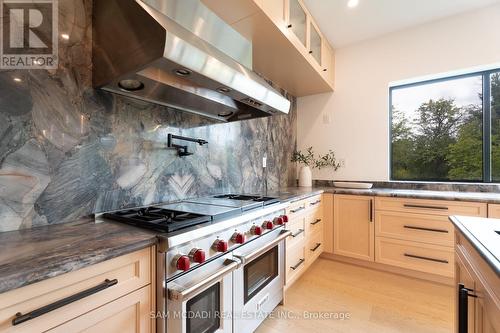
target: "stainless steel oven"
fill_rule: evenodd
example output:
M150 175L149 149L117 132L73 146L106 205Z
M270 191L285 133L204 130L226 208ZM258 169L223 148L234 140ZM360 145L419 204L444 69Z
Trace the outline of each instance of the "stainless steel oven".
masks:
M234 328L233 332L238 333L253 332L273 309L283 300L284 278L284 272L285 238L289 236L290 232L282 228L278 228L239 248L233 252L233 256L241 261L241 266L233 272L234 296L233 312L234 320Z
M232 260L232 255L228 253L209 262L167 283L167 306L166 320L167 332L184 333L228 333L233 332L233 328L231 315L233 307L233 277L232 273L239 265L238 261Z

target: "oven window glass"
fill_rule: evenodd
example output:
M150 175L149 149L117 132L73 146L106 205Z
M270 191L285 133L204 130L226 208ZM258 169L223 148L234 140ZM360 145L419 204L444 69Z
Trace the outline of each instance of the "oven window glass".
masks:
M259 257L248 264L244 265L244 302L245 304L254 296L267 285L272 282L274 278L278 276L278 246L275 247L263 254Z
M187 301L186 306L186 323L187 333L211 333L220 328L220 283L217 283L194 297Z

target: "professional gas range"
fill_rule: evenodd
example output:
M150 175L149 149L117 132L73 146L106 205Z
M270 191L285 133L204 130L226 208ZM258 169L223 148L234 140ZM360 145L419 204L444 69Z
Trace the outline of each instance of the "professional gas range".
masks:
M283 298L284 274L284 241L291 233L283 228L289 220L284 211L287 205L272 197L235 194L227 194L186 200L174 203L107 213L102 217L158 231L159 244L157 254L157 313L166 314L157 319L157 332L181 333L188 332L253 332L265 317Z

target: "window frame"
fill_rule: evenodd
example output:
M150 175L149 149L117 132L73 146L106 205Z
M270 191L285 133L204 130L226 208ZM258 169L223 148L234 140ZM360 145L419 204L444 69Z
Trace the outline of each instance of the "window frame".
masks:
M429 182L458 183L493 183L491 169L492 165L491 156L491 89L491 74L500 72L500 68L480 71L448 76L409 83L397 85L389 86L389 157L389 176L391 181ZM432 179L417 180L413 179L398 179L394 178L393 161L392 124L393 118L392 109L393 90L413 87L471 77L482 76L482 87L483 101L482 109L483 113L482 134L482 180L454 180Z

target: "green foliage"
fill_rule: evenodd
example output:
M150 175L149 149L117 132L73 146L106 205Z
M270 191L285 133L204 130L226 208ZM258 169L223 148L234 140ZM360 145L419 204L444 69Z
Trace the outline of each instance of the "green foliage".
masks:
M293 153L291 158L291 162L296 162L302 164L306 166L313 166L314 160L315 162L314 155L314 154L312 150L314 148L310 147L309 147L305 153L302 153L300 150Z
M319 169L331 167L332 168L336 171L341 167L340 163L336 161L335 155L333 151L329 149L329 152L322 156L319 156L317 160L315 162L315 167Z
M316 160L312 147L308 147L305 153L302 153L302 151L295 151L292 155L291 162L295 162L300 163L304 165L319 169L331 167L336 171L340 168L340 164L336 160L334 152L330 150L324 155L320 155Z

